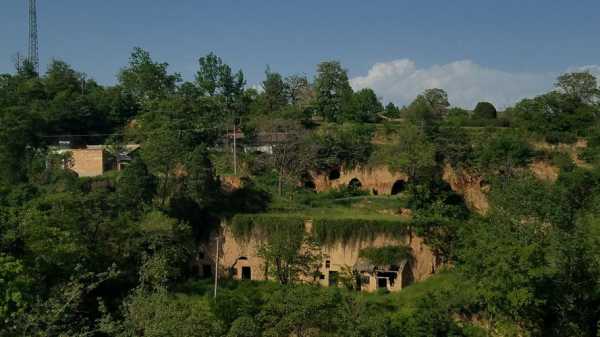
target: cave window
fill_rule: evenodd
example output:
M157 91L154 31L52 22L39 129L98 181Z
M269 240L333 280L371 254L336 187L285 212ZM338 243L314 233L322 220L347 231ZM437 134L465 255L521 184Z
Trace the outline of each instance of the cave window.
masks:
M348 187L352 189L360 189L362 186L362 184L359 179L355 178L354 178L349 182Z
M373 195L377 196L378 194L378 190L377 189L373 189L372 191Z
M202 275L204 278L208 278L212 277L212 266L207 264L204 264L202 268Z
M316 186L314 182L310 180L308 180L304 182L304 186L306 189L315 190L316 188Z
M338 284L338 277L339 275L337 271L329 271L329 286L337 286Z
M242 267L242 274L241 276L242 280L251 280L251 267L249 267L245 266L247 267Z
M406 185L405 181L401 180L399 180L395 182L393 186L392 185L391 195L396 195L404 191L406 186Z
M340 170L339 169L335 169L331 171L329 175L329 180L336 180L340 178L341 176Z
M240 256L238 260L244 261L248 260L248 258L244 256Z
M326 260L325 267L326 268L330 268L330 260Z

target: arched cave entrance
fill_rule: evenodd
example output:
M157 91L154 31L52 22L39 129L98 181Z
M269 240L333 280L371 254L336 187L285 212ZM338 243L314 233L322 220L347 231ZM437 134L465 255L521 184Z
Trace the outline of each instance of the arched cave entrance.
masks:
M336 169L331 170L329 174L329 180L336 180L340 178L341 177L341 173L339 169L336 168Z
M304 188L312 191L316 191L316 185L314 181L312 176L308 173L306 172L302 174L300 182L300 186Z
M315 183L311 180L305 180L303 185L305 189L310 189L308 190L315 191L316 189L316 187Z
M403 180L398 180L392 185L391 195L396 195L404 191L406 187L406 182Z
M359 179L355 178L354 178L349 182L348 187L351 189L360 189L362 186L362 184Z

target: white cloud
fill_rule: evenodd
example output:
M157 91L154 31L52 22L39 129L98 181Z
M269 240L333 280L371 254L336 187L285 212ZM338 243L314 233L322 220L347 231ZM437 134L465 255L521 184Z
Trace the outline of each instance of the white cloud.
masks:
M478 101L490 101L500 108L511 105L523 98L530 97L549 91L552 87L559 72L553 73L538 73L510 72L484 67L469 60L458 61L442 65L436 65L426 68L418 68L413 60L407 59L401 59L388 62L375 64L369 71L367 75L351 78L351 84L354 89L371 88L386 101L391 101L398 104L408 104L420 93L429 88L441 88L447 91L451 105L473 108ZM590 65L585 67L571 68L577 70L587 70L600 76L600 65Z

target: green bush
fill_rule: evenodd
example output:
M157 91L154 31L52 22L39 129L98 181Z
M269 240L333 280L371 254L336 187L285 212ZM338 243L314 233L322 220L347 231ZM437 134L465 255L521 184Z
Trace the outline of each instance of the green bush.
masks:
M251 235L256 233L267 238L276 231L284 230L299 231L304 231L304 218L297 216L274 214L241 214L233 217L230 223L232 231L235 237L242 239L249 239Z
M497 115L497 111L493 104L492 104L488 102L479 102L473 112L473 119L496 119Z

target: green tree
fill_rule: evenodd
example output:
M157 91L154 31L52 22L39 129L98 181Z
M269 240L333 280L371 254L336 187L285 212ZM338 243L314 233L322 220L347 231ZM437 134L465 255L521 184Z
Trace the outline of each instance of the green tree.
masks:
M317 145L315 167L320 170L327 171L333 168L353 168L359 165L367 163L373 151L373 146L372 141L374 130L371 126L363 125L358 125L346 124L341 126L334 126L322 128L314 140Z
M473 112L473 118L476 119L496 119L497 115L497 113L496 109L493 104L492 104L488 102L479 102L475 108Z
M408 106L407 111L408 118L415 123L424 123L427 125L436 120L441 119L447 115L449 105L447 93L441 89L427 89L421 94Z
M578 135L585 135L590 127L594 124L596 116L598 112L597 108L589 105L583 104L574 97L555 91L530 99L525 99L518 103L508 112L513 116L515 124L521 126L529 131L545 136L547 141L554 143L571 143L575 142Z
M254 337L260 335L260 328L253 318L247 316L243 316L234 321L226 336L227 337Z
M339 315L342 298L340 292L333 292L318 288L294 286L276 291L269 298L258 317L264 329L263 336L281 337L293 335L300 337L336 335L342 329Z
M152 175L150 173L145 163L140 159L137 158L132 161L130 165L126 166L117 183L117 191L123 199L123 201L132 207L138 208L144 205L150 205L156 191L156 178Z
M203 94L210 96L222 96L229 99L242 94L245 81L242 71L233 74L231 67L223 62L221 58L212 53L209 54L199 59L199 63L200 67L196 75L196 83Z
M211 312L208 303L204 300L183 296L173 296L162 290L151 292L145 292L138 290L126 301L124 308L124 319L121 329L112 327L106 332L118 332L117 336L127 337L131 336L158 337L215 337L223 335L222 328Z
M518 134L513 132L507 133L501 132L491 135L480 148L479 146L476 156L480 167L489 172L496 173L505 178L505 183L513 175L516 169L527 165L533 155L533 151L526 140Z
M178 170L182 169L182 160L187 150L187 141L184 137L189 136L189 133L183 133L173 129L173 125L166 125L153 131L151 135L144 144L141 153L141 157L148 166L150 171L159 178L158 190L158 194L161 206L165 206L174 189Z
M82 266L78 266L70 280L58 286L56 290L46 299L39 298L24 315L19 315L15 321L16 329L7 331L7 336L68 336L83 337L99 332L94 323L94 318L89 315L89 310L96 304L97 299L93 295L100 287L117 278L119 275L114 266L100 273L84 272Z
M267 241L259 247L258 254L265 262L265 267L267 274L273 277L282 285L292 284L298 281L301 276L317 278L318 268L321 264L323 259L323 255L318 244L315 239L305 233L302 229L298 230L294 230L284 227L272 231Z
M445 122L453 127L457 127L466 126L471 116L468 111L462 108L456 107L451 107L448 111Z
M286 95L290 103L294 106L307 106L312 103L312 101L314 98L314 93L310 83L305 75L300 75L296 74L288 76L284 80L284 86L286 91Z
M315 80L316 102L319 113L324 118L329 121L343 121L348 116L352 114L352 89L350 86L347 71L342 68L340 62L336 61L321 62L317 67L317 75Z
M274 169L278 178L277 186L278 194L283 196L284 187L297 184L303 174L307 172L311 167L313 163L314 153L314 148L309 141L309 134L298 122L287 120L278 120L271 122L267 132L271 133L284 135L285 139L273 145L271 155L267 157L268 164Z
M265 72L266 79L262 82L262 86L264 91L263 96L265 103L266 112L269 114L273 114L274 112L278 111L284 107L287 103L287 99L285 93L286 91L285 84L282 77L279 73L272 72L268 66Z
M412 125L407 125L399 131L393 140L393 144L389 150L388 161L388 166L393 170L402 172L408 175L411 184L416 184L421 178L426 176L435 165L435 148L433 144L429 142L424 133L420 128Z
M424 90L423 96L425 100L437 118L444 117L447 111L447 109L450 105L448 99L448 94L442 89L436 88L431 89Z
M549 265L549 257L547 248L550 244L550 239L541 228L539 223L530 223L526 226L508 219L503 218L502 213L488 220L484 220L471 226L472 232L465 236L461 245L462 249L459 254L461 273L477 287L477 291L489 315L492 326L507 318L514 322L519 322L527 330L531 331L535 334L534 328L540 323L540 316L548 303L540 294L546 284L555 275Z
M31 150L30 146L36 145L36 137L35 126L38 119L32 116L23 108L16 108L0 109L0 182L9 183L15 183L25 180L29 161L31 157Z
M209 156L209 150L205 147L200 145L186 155L184 163L186 172L183 191L194 201L203 208L205 208L212 204L217 195L220 187L215 174L215 170Z
M385 116L392 118L399 118L401 115L400 110L394 103L390 102L385 107L385 108L384 112Z
M466 332L462 326L452 317L454 309L446 299L450 295L441 291L437 292L427 292L425 295L417 299L414 310L410 314L402 313L393 318L392 325L392 329L397 332L397 336L415 337L446 336L455 336L453 337L467 336ZM480 334L474 336L486 336L482 330Z
M348 119L363 123L371 123L376 122L379 118L378 114L382 113L384 109L381 103L372 89L363 89L353 94L354 106L354 114L348 117Z
M180 74L168 74L168 63L159 63L152 60L150 53L136 46L130 56L129 65L121 70L118 76L120 84L126 92L132 95L138 103L144 104L152 100L164 97L174 93L176 88L176 84L181 80Z
M33 281L26 273L22 262L10 256L0 254L0 288L2 291L0 294L0 330L12 330L16 327L10 324L19 316L24 314L26 309L31 303ZM0 336L4 334L0 332Z
M572 73L567 73L559 76L555 85L559 89L568 96L574 98L580 102L586 104L590 104L600 97L600 90L598 87L596 78L590 72L574 72Z

